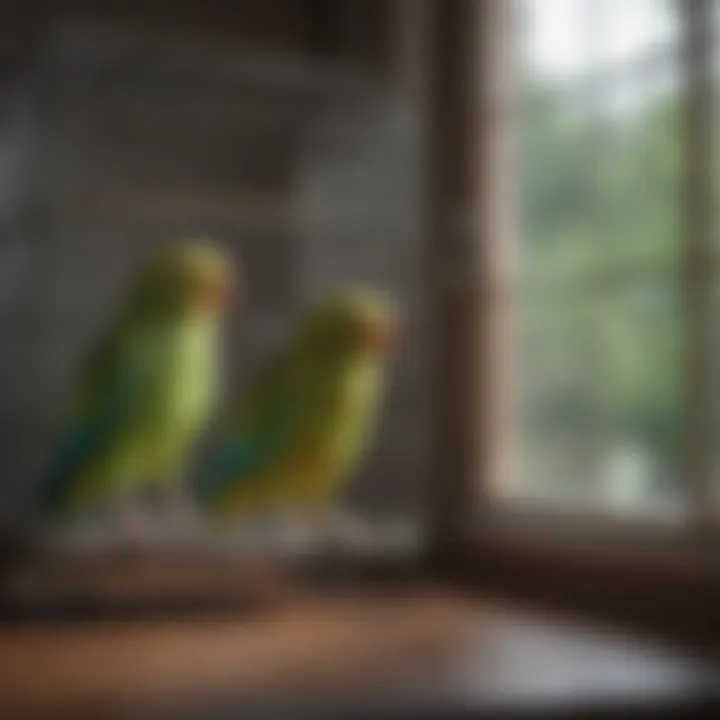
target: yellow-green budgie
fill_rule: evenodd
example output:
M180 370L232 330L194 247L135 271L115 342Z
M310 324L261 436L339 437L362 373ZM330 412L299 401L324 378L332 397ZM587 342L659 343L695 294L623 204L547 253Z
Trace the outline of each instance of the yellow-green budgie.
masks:
M110 497L149 484L172 483L182 471L211 411L216 393L220 321L235 280L229 262L219 250L205 241L192 241L163 249L141 270L118 317L87 357L71 397L70 409L54 450L42 490L42 514L47 521L59 520L93 508Z
M199 500L211 515L223 520L242 519L255 512L281 507L320 509L331 501L360 461L370 439L382 396L388 354L397 326L394 306L383 294L365 289L344 289L321 302L310 312L295 334L251 385L230 423L229 429L210 458L197 483Z

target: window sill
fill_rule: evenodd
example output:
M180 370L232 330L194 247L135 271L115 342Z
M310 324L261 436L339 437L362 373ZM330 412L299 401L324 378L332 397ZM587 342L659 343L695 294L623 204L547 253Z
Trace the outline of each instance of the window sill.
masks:
M606 513L514 505L495 508L478 522L479 529L473 533L477 542L500 542L520 547L530 546L586 558L600 558L621 562L682 569L686 571L720 572L720 525L699 527L680 515L613 515Z
M523 508L503 508L478 519L478 528L445 552L438 550L433 559L438 570L465 584L474 585L483 591L543 604L651 633L699 650L720 654L720 563L717 528L700 531L685 524L648 519L644 521L554 512Z

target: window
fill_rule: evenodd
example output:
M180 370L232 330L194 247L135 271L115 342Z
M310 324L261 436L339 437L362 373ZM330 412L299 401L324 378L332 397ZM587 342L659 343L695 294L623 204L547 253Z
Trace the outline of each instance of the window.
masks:
M521 5L518 191L520 230L519 290L517 296L517 448L520 460L517 481L498 491L505 504L538 504L563 509L600 511L618 515L682 518L698 510L697 484L706 480L688 476L699 463L687 460L707 424L710 387L700 399L688 374L698 353L707 353L709 328L701 321L704 271L694 262L708 233L701 220L687 222L692 205L685 206L688 182L706 185L696 152L685 144L685 121L698 112L698 92L689 92L691 73L702 74L706 68L691 65L683 41L704 3L678 3L665 0L524 0Z

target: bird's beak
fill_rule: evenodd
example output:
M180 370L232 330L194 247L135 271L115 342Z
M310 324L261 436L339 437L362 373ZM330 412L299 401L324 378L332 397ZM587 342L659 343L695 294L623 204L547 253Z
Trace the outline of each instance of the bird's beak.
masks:
M366 331L366 339L367 347L374 351L383 353L388 352L397 345L399 338L399 329L397 323L392 320L376 321L368 324Z
M208 284L205 290L205 295L206 301L209 307L218 312L224 312L237 302L238 294L234 285L231 281L227 279L216 280Z

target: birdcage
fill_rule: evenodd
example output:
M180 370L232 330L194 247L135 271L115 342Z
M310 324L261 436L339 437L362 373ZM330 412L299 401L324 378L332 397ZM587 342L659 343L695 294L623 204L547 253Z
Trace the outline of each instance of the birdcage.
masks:
M185 45L96 26L63 26L8 95L3 154L4 185L5 251L15 264L3 286L4 317L3 486L11 521L21 517L20 507L30 507L59 409L80 359L113 312L138 264L158 245L188 236L205 235L224 244L244 269L245 295L243 311L229 323L226 381L229 395L284 337L308 300L340 283L368 284L389 290L402 306L404 337L375 447L348 490L353 502L377 517L410 517L421 506L424 468L422 371L419 293L419 127L402 102L347 68L304 64L294 59L251 55L227 48Z

